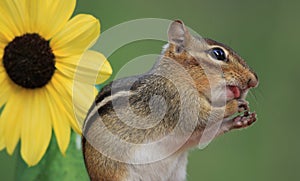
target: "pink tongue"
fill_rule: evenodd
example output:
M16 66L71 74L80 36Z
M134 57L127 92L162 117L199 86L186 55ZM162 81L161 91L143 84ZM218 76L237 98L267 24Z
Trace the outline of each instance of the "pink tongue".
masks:
M230 86L229 88L232 92L234 96L234 98L239 98L240 96L240 91L238 87L234 86Z

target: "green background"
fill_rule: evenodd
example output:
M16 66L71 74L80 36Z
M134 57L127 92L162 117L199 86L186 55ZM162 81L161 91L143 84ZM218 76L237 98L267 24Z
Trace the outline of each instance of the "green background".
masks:
M245 1L238 0L216 1L191 0L187 1L178 0L152 1L133 0L129 1L113 1L79 0L77 4L76 13L86 13L94 15L101 20L101 32L126 21L143 18L181 19L190 27L203 36L211 38L228 45L237 51L258 74L260 81L259 87L251 92L254 94L247 96L251 104L251 109L256 111L258 115L258 121L248 129L229 133L215 140L203 150L194 149L189 156L188 175L188 180L222 181L224 180L237 181L241 180L246 181L258 180L263 181L300 180L300 168L299 113L299 72L300 60L299 38L300 26L299 21L300 15L299 11L300 1L259 0ZM164 43L159 41L147 40L129 44L121 48L108 58L112 64L115 74L127 62L138 56L148 54L159 54ZM16 153L11 158L3 150L0 154L0 180L12 180L18 163Z

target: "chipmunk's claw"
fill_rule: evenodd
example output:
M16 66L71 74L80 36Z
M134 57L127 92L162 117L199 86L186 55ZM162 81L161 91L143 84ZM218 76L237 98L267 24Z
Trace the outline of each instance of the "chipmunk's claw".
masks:
M240 113L246 111L244 112L248 112L250 110L248 105L250 104L245 100L238 100L238 112Z

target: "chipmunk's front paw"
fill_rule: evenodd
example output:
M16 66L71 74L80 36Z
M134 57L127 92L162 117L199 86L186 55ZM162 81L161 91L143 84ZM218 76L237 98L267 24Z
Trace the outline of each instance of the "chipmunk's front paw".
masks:
M256 113L250 113L249 110L248 104L241 104L243 105L241 108L241 112L243 112L243 114L229 119L224 119L224 121L221 126L221 128L218 133L219 135L229 131L235 129L245 128L253 124L256 120Z
M245 111L243 115L239 116L236 117L232 119L232 125L231 129L235 129L244 128L249 126L253 124L256 120L256 113L250 113L247 111Z

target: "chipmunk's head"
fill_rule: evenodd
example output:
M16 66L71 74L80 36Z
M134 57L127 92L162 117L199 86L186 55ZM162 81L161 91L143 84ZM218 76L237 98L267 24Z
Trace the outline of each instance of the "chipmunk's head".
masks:
M164 47L163 56L171 59L181 64L187 71L193 79L198 91L206 95L210 100L212 87L216 90L220 89L225 90L225 95L221 93L218 99L228 101L234 99L244 99L246 96L249 89L258 85L258 78L256 74L246 63L243 59L230 48L227 46L210 39L203 38L192 36L181 20L177 20L170 24L168 32L168 37L169 43Z

